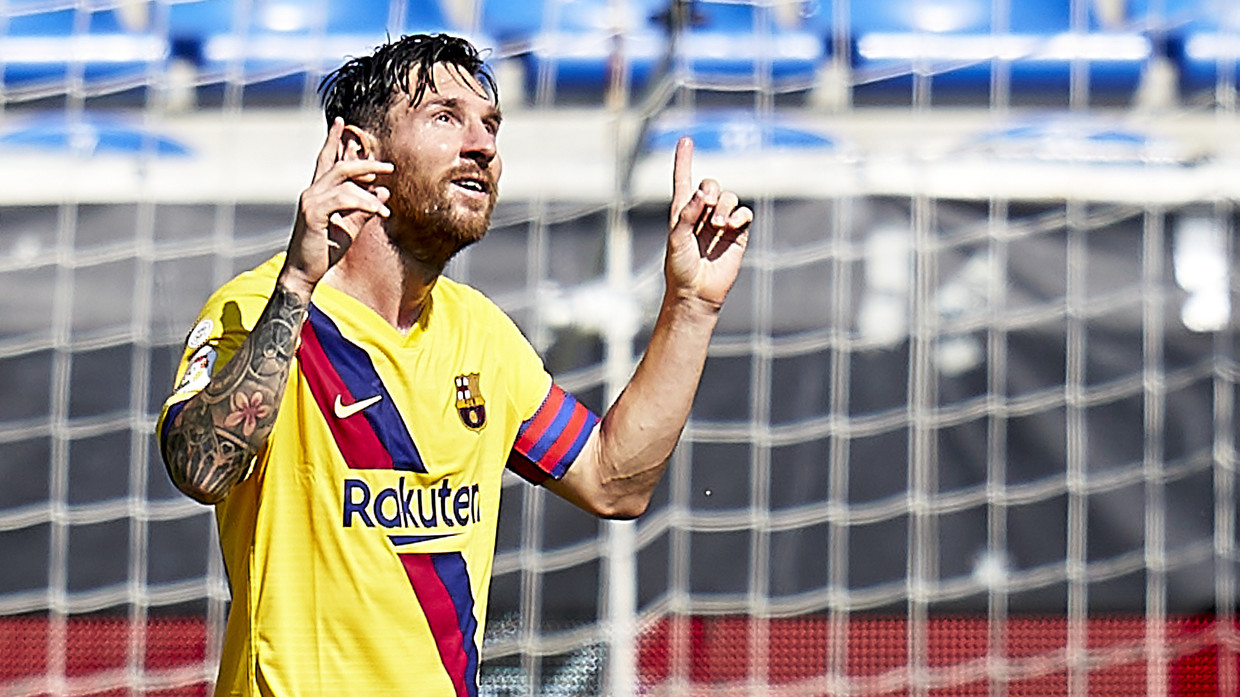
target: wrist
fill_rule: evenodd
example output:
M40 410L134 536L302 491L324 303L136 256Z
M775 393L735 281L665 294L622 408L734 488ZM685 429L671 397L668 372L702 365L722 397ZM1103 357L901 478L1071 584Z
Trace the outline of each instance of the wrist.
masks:
M318 282L299 269L286 263L278 275L276 284L308 305L309 301Z
M717 321L722 308L722 303L713 301L702 297L694 292L684 289L676 290L669 288L665 294L662 305L662 311L669 314L673 317L697 323L704 323L713 326Z

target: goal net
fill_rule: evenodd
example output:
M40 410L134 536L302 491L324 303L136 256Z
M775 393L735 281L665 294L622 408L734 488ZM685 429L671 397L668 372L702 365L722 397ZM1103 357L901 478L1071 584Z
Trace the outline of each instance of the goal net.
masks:
M215 675L229 596L211 512L172 489L153 441L153 425L193 318L213 288L283 248L324 129L313 90L324 71L394 35L446 29L489 47L504 110L502 195L487 239L451 262L447 274L484 290L513 316L562 385L600 413L622 388L642 350L661 296L672 144L682 134L696 138L695 171L737 191L756 214L743 273L723 310L692 415L649 512L636 522L600 522L515 477L505 481L479 692L488 695L1205 695L1237 693L1236 360L1232 314L1236 177L1236 9L1214 0L716 0L153 0L0 0L0 695L208 695Z

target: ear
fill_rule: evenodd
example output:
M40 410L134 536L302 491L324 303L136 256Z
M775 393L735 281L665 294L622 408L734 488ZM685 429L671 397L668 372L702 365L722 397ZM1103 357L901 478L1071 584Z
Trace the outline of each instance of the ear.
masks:
M355 125L346 125L341 137L341 152L340 159L344 160L361 159L373 159L376 154L376 142L373 136L367 131Z

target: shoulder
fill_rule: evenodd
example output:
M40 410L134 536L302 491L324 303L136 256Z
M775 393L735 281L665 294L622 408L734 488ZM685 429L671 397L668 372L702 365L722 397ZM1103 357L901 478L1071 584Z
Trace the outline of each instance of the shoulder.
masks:
M248 314L247 310L256 304L260 311L270 297L277 277L283 265L284 254L282 251L258 266L238 274L218 288L205 303L204 313L218 312L229 303L237 303L244 314Z
M221 286L213 295L230 294L245 294L257 291L269 295L284 261L285 253L281 252L269 258L261 264L238 274Z
M446 314L458 317L476 328L487 328L498 327L506 329L515 325L507 313L492 300L480 291L466 284L442 276L436 283L433 293L433 301L437 309L442 307Z
M433 302L453 306L454 310L443 314L461 323L458 335L465 341L477 341L476 345L483 348L477 355L478 360L466 372L479 371L487 383L498 385L516 423L526 420L533 415L549 392L551 381L539 354L512 318L495 302L476 289L464 284L441 277L437 283ZM441 309L437 303L435 310Z
M436 280L433 292L437 300L442 299L449 302L465 304L480 307L490 306L498 310L498 306L488 297L477 289L465 283L457 281L445 276L441 276Z
M434 292L432 317L437 316L458 336L481 340L497 354L511 361L520 356L528 355L534 357L536 353L529 340L511 316L494 301L478 290L465 284L441 277L437 282Z

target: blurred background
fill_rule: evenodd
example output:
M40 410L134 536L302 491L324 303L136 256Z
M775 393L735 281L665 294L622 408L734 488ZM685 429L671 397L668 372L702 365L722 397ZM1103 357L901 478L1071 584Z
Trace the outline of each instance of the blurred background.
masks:
M514 317L562 384L601 412L628 378L658 308L673 145L681 134L696 138L695 177L716 176L757 212L745 269L723 312L692 416L650 512L637 522L602 523L514 477L506 480L480 691L486 695L1237 695L1236 346L1232 306L1240 137L1236 93L1240 0L0 0L0 696L209 694L229 598L211 512L172 489L152 439L153 425L195 315L213 288L282 249L326 127L314 91L323 73L399 34L450 31L487 48L503 106L501 199L488 239L452 261L447 274L484 290Z

